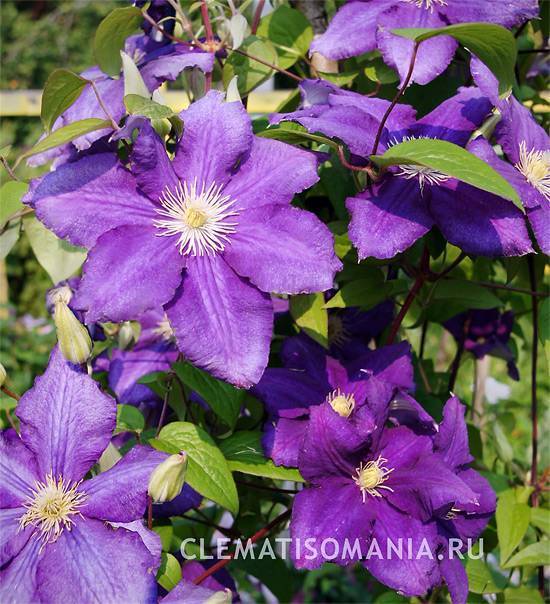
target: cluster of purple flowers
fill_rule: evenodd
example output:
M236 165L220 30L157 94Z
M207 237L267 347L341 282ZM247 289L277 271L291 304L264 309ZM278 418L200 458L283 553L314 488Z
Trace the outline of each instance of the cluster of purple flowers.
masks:
M253 134L251 121L243 105L212 90L180 114L185 129L171 153L147 119L133 122L138 136L128 136L129 156L122 160L108 130L86 135L33 161L57 160L55 170L32 182L25 200L41 222L58 236L90 251L70 305L87 324L140 320L142 330L135 347L95 359L95 369L108 371L108 385L119 401L156 412L160 399L138 379L151 372L166 371L180 357L239 387L250 389L266 406L263 448L276 464L298 468L308 484L294 499L291 524L293 539L380 540L399 538L426 541L436 556L428 559L368 559L361 562L379 581L406 595L422 595L445 580L455 604L467 601L468 583L461 561L448 556L450 538L477 539L495 510L495 495L486 480L472 468L463 406L454 395L446 402L439 426L415 398L410 346L406 342L371 350L368 345L392 321L394 306L388 302L365 314L356 308L329 312L329 351L302 334L285 340L280 353L283 367L267 368L275 313L272 294L289 295L330 291L343 264L335 255L332 232L314 213L292 206L294 196L316 185L321 155ZM46 372L17 404L21 435L10 429L0 435L1 601L157 601L155 574L160 564L160 539L143 525L148 479L165 454L145 446L134 446L112 469L97 474L92 468L113 438L117 403L55 349ZM447 240L469 254L495 257L524 255L534 250L524 216L512 203L424 166L405 165L387 170L380 180L345 200L350 215L349 236L360 258L393 259L436 226ZM495 77L476 59L471 62L474 82L418 120L413 107L398 103L385 123L379 146L381 152L406 139L442 139L470 150L494 167L518 190L540 250L549 251L548 137L516 99L499 99ZM404 77L413 43L390 32L395 27L434 27L471 21L491 21L511 27L537 15L536 0L401 0L357 0L346 3L310 49L337 60L375 50ZM290 120L347 145L354 163L366 164L388 101L344 90L324 80L304 80L300 86L302 102L297 111L271 116L272 124ZM212 71L214 55L148 33L127 39L126 48L151 92L189 67ZM445 325L475 356L500 352L514 368L508 347L512 316L489 312L451 320ZM425 42L419 53L412 79L420 84L431 81L448 66L457 45L450 37ZM82 75L92 80L116 123L124 119L124 83L93 67ZM57 121L54 129L83 118L101 116L102 108L91 87ZM166 598L166 602L205 601L215 591L193 585L189 577ZM488 141L474 134L496 107L502 117L494 134L508 161L498 157ZM157 515L180 513L200 503L202 496L186 486L180 497ZM323 554L304 560L293 543L292 554L297 568L317 568L324 560ZM335 562L345 566L355 561L344 552ZM166 10L163 2L153 2L153 10Z

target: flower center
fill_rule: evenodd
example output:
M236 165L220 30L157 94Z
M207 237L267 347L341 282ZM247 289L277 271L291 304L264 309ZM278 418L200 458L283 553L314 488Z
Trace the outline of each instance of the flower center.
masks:
M353 477L354 481L360 489L364 503L365 503L367 494L376 497L381 497L380 489L384 489L393 492L392 488L382 484L387 480L389 475L394 469L385 466L388 460L379 456L377 460L364 463L362 462L356 470L357 475Z
M350 338L349 332L345 326L343 321L341 317L337 315L333 314L328 317L328 329L329 341L337 346L341 346L345 344Z
M421 193L423 193L425 183L431 185L439 185L449 179L449 176L435 169L419 165L409 164L399 165L398 176L402 176L407 179L417 178L419 182ZM393 140L388 144L388 148L396 145L402 142L423 139L430 139L430 137L420 136L421 137L411 136L407 136L400 140Z
M345 394L340 391L340 388L332 392L326 399L336 413L337 413L342 417L347 418L351 415L356 403L353 394Z
M204 181L199 189L196 178L189 186L187 182L178 184L174 191L167 186L159 199L161 206L155 211L164 218L153 221L154 226L159 229L158 236L176 236L180 254L196 256L215 255L224 250L225 246L229 241L228 235L235 232L237 223L227 220L239 214L233 208L235 201L228 195L222 195L223 185L216 186L215 181L207 187Z
M446 0L401 0L403 1L414 4L419 8L424 8L425 10L429 10L433 13L434 5L444 6L448 5L447 4Z
M158 322L157 327L153 329L153 333L159 337L166 341L172 341L175 339L175 335L173 331L170 323L166 314L165 313L162 321Z
M45 482L36 482L34 487L23 506L28 511L18 520L21 529L31 525L39 530L44 544L55 542L59 537L64 529L70 530L73 523L72 517L80 514L79 509L87 497L85 494L77 491L79 483L69 482L65 483L60 475L56 480L51 473L46 476Z
M525 141L520 142L520 159L515 167L524 175L528 182L544 196L546 200L550 201L550 151L538 151L534 149L528 152Z

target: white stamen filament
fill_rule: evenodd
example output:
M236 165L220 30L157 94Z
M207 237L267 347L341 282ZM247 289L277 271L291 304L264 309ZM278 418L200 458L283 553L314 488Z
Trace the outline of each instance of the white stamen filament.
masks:
M444 6L448 5L447 4L446 0L400 0L402 1L414 4L419 8L423 8L433 13L434 5Z
M377 498L382 496L378 489L384 489L393 492L392 488L383 484L387 480L390 473L394 471L394 468L389 468L384 465L389 461L379 456L377 460L364 463L362 462L356 470L357 476L353 476L354 481L359 487L362 494L363 503L365 503L367 494Z
M538 151L534 149L527 151L527 146L525 141L520 142L520 161L516 164L516 168L525 176L526 180L544 196L547 201L550 201L550 151Z
M166 314L165 313L163 319L158 323L156 328L153 329L153 333L164 340L169 342L175 340L175 335L173 331L170 323Z
M180 254L196 256L215 255L224 250L225 246L229 241L228 235L235 232L237 223L226 220L239 214L233 208L235 202L230 196L222 194L223 185L217 185L213 181L207 189L205 182L198 190L196 178L192 184L180 182L174 192L167 186L159 200L162 208L156 209L157 213L165 218L152 221L154 226L161 230L157 236L178 236L177 244Z

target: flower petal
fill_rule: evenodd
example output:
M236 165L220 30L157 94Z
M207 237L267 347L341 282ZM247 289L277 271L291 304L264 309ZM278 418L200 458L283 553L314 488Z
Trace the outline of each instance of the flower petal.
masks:
M180 349L191 362L215 375L240 387L249 387L258 382L267 364L273 323L273 307L269 297L238 276L220 256L190 257L182 285L173 301L165 307Z
M173 81L179 76L184 69L196 67L207 73L212 71L214 62L214 54L205 52L195 51L190 52L189 47L182 44L177 44L172 46L172 51L161 56L155 59L149 60L144 66L140 68L140 72L143 79L150 91L154 90L167 80Z
M498 0L462 0L458 3L450 2L440 9L447 17L451 23L483 22L496 23L508 28L518 25L530 19L537 17L539 12L539 4L537 0L508 0L505 2Z
M83 276L73 302L75 308L87 311L86 319L90 323L100 320L104 320L117 322L135 319L148 309L155 308L169 301L180 283L184 260L178 251L174 237L158 237L158 231L151 225L145 226L123 226L112 230L101 237L89 254L83 270Z
M317 172L318 161L316 156L312 153L278 141L265 139L253 136L250 153L224 188L224 194L230 195L236 202L235 207L241 209L255 208L267 204L290 204L294 195L314 185L319 179Z
M78 367L67 362L56 346L51 354L48 366L44 374L36 379L34 385L20 400L16 413L21 422L22 440L34 454L38 465L40 481L50 472L56 477L62 476L66 480L79 481L99 458L109 442L116 423L116 404L113 398L101 392L97 383Z
M0 432L0 508L12 508L19 507L29 494L38 478L38 470L34 453L28 449L14 430L5 430Z
M173 166L180 179L192 183L196 178L200 188L203 182L207 187L214 182L219 185L224 183L228 180L236 165L250 149L252 142L252 129L250 120L242 103L238 102L226 103L222 93L215 91L211 91L180 114L184 122L184 134L178 146Z
M24 197L24 201L34 209L39 220L60 237L68 240L75 245L92 248L99 236L113 228L124 225L149 225L155 216L154 207L149 200L138 192L135 179L119 162L115 154L102 153L84 157L77 161L63 165L39 179L32 181L29 193Z
M401 27L414 28L438 28L447 25L435 10L423 10L412 4L393 3L393 7L380 16L378 22L377 45L386 63L397 70L403 83L410 67L414 41L392 34L390 30ZM419 84L427 84L444 71L451 61L457 47L457 42L449 36L441 36L424 42L420 45L417 55L411 82L415 82Z
M20 530L19 519L28 511L23 507L0 509L0 567L4 565L15 556L17 556L29 539L32 533L32 528L30 527L22 531Z
M439 427L438 433L434 436L434 450L439 452L446 464L453 468L465 465L471 462L473 458L470 454L467 428L465 420L465 413L466 407L462 405L456 396L452 396L446 403L443 410L443 420Z
M289 294L308 293L327 290L333 286L335 273L343 266L335 255L333 238L329 230L314 214L296 208L273 205L248 210L242 215L237 231L232 237L231 244L224 252L224 258L233 269L240 275L247 278L262 291Z
M374 185L358 195L347 199L346 206L351 215L349 230L349 237L357 249L360 260L370 256L381 259L391 258L409 247L417 240L428 232L433 224L433 220L429 214L418 183L415 179L409 180L388 174L379 185Z
M509 201L468 185L454 181L449 181L431 192L430 210L438 226L448 241L470 254L493 257L510 256L520 256L533 251L522 213Z
M451 598L452 604L467 604L468 592L468 578L465 567L457 556L453 558L446 556L439 562L439 567L442 577L447 585Z
M147 502L147 490L150 476L154 469L168 456L164 453L144 446L134 446L127 454L110 469L86 481L81 485L80 490L86 494L87 498L81 510L84 516L117 522L131 522L143 516Z
M202 496L193 489L187 484L185 484L181 493L172 501L161 504L155 504L153 507L153 516L161 518L182 515L191 509L199 506L202 500Z
M158 567L160 560L151 555L138 533L121 528L113 529L101 521L89 519L76 519L71 531L65 530L56 542L48 545L40 561L37 575L41 598L49 602L78 602L82 604L101 602L140 602L153 604L156 600L156 587L155 572Z
M289 467L298 467L299 456L306 427L307 427L307 413L300 417L291 417L293 418L282 417L267 423L264 429L264 434L262 439L262 443L265 453L273 460L276 465L281 465Z
M40 601L39 583L37 580L37 568L40 558L40 553L41 541L38 539L29 539L21 551L12 559L11 563L0 572L0 600L4 604L12 604L31 603Z

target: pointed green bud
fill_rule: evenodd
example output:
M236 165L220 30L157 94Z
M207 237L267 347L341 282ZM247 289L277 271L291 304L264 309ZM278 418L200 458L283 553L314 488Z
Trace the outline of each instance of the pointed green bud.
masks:
M223 591L218 591L216 592L206 600L205 600L204 604L231 604L232 600L232 592L228 588Z
M59 297L55 302L53 317L60 349L64 357L72 363L77 364L85 363L91 355L92 347L92 341L86 327L80 323L67 304Z
M181 452L170 456L155 468L149 480L148 493L154 503L162 503L171 501L180 494L184 486L188 460L186 452Z
M7 375L6 371L3 365L0 362L0 387L4 385Z
M126 350L132 347L137 341L139 337L140 332L140 328L139 323L134 322L126 321L121 326L118 333L118 345L121 350Z

